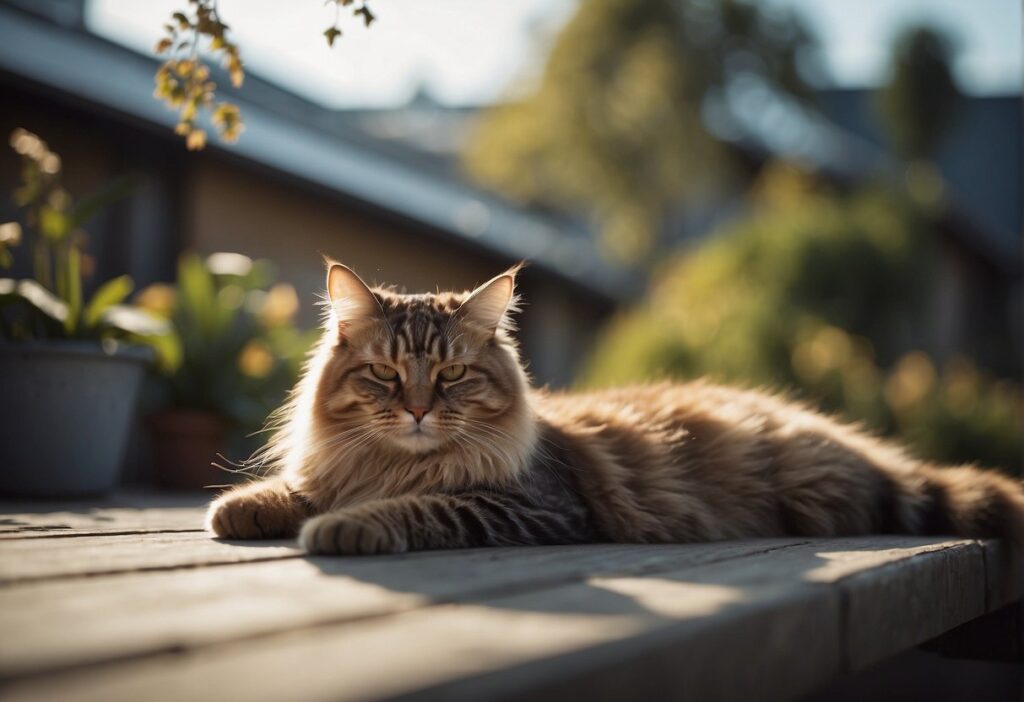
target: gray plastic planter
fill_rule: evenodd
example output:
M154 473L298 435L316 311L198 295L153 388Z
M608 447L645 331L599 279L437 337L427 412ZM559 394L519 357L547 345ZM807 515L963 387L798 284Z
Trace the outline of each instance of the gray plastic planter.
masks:
M117 485L129 432L133 422L137 399L146 364L151 357L148 349L120 347L112 354L105 353L98 344L70 341L0 345L0 492L6 495L48 497L95 495L109 491Z

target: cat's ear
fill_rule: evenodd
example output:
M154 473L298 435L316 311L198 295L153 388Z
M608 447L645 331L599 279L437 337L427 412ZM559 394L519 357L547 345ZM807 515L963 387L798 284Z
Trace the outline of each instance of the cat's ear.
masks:
M336 321L343 327L357 322L370 321L385 318L379 302L369 288L356 273L349 268L339 263L330 263L327 276L327 290Z
M500 327L509 325L506 316L517 308L517 297L515 293L515 278L521 267L520 264L499 275L475 289L460 307L456 314L457 318L494 333Z

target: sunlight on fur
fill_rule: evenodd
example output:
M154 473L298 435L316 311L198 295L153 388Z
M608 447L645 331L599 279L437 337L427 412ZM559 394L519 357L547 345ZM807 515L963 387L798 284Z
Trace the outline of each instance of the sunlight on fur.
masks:
M291 398L269 421L273 439L245 465L264 477L226 492L211 504L207 526L223 538L272 538L296 536L309 552L363 554L459 547L602 542L664 543L797 535L825 537L883 532L1005 537L1024 542L1024 491L1020 482L993 471L936 466L907 455L901 448L781 396L703 382L669 383L577 394L532 390L516 346L512 317L518 308L514 267L467 293L408 294L366 285L352 269L329 262L322 335Z

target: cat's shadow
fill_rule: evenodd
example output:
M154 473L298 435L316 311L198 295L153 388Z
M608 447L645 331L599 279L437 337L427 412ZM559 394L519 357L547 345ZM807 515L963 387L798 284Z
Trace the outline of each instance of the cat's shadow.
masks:
M810 657L839 655L845 605L841 588L826 584L833 563L892 546L888 536L865 541L784 539L683 545L600 545L474 549L356 557L301 556L325 578L339 579L339 596L366 597L366 610L355 616L360 619L389 616L396 610L374 590L419 597L421 606L480 618L480 636L472 645L478 654L504 655L504 643L492 634L507 626L513 637L552 638L550 653L518 663L515 674L534 668L541 674L573 665L574 656L599 656L613 664L607 683L617 688L622 674L637 686L622 690L624 698L658 697L657 688L635 697L636 690L659 683L657 677L635 681L627 669L633 656L654 656L671 668L679 656L686 657L686 676L728 677L736 664L734 647L747 648L743 642L782 652L798 649ZM484 673L448 683L434 690L439 698L455 697L496 673ZM440 616L435 634L444 638L452 621ZM454 628L455 636L466 634L464 618ZM944 542L944 538L914 539L918 544ZM361 591L351 586L353 582L374 587ZM407 598L397 609L408 613ZM353 611L364 606L353 601Z
M645 622L695 620L718 615L730 607L755 606L766 597L762 586L778 577L780 566L771 566L764 553L805 545L806 542L765 540L756 542L679 545L638 545L598 544L586 546L519 547L422 552L381 556L345 557L304 556L326 576L352 579L397 593L418 595L429 605L456 604L566 616L639 617ZM787 580L813 588L806 575L828 562L825 555L799 559L804 572L787 570ZM742 556L756 556L765 572L758 572L758 565Z

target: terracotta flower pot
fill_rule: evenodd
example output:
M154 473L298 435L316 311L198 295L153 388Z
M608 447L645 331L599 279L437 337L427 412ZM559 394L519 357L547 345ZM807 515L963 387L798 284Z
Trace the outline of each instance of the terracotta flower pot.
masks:
M153 356L147 349L122 346L108 353L95 343L62 340L0 345L0 404L3 410L0 420L0 494L41 497L76 497L103 494L117 485L146 364Z
M200 490L209 485L224 483L225 474L211 463L217 460L217 452L223 452L229 425L224 418L210 411L175 409L160 412L150 416L148 421L158 483L161 487L177 490Z

